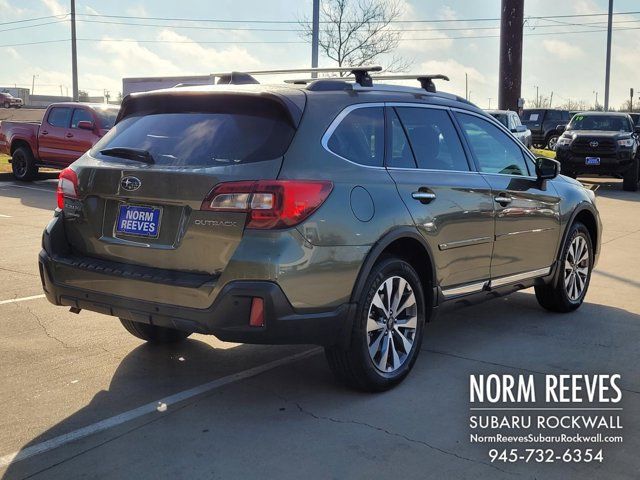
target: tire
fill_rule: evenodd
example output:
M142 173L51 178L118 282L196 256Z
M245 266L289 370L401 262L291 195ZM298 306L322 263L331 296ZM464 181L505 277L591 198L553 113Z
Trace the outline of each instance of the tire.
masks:
M4 104L4 108L8 109L12 107L11 106L9 102L5 102Z
M551 134L547 139L546 144L546 148L549 150L555 151L556 146L559 136L560 135L555 134Z
M537 286L535 288L536 297L540 305L546 309L555 312L566 313L576 310L583 302L589 286L593 263L593 249L590 235L586 227L581 222L576 222L571 226L559 258L558 271L553 280L550 284ZM584 257L584 249L586 249L586 257ZM570 280L573 272L573 282Z
M20 181L25 181L23 182L32 181L37 176L38 168L36 165L35 160L29 147L19 147L12 153L12 170L14 178Z
M120 318L120 320L125 329L134 336L150 343L159 344L166 344L177 343L184 340L192 333L167 327L163 327L135 322L129 320Z
M336 377L350 387L365 391L374 392L384 391L400 383L407 375L413 366L420 351L426 317L427 307L420 279L413 267L403 260L393 257L386 257L377 262L367 279L362 294L359 299L349 345L346 349L335 346L325 348L325 354L330 367ZM395 306L397 310L390 319L384 310L391 306ZM387 293L386 287L391 287L391 294ZM369 319L370 313L378 319ZM373 357L369 352L372 346ZM390 297L393 303L387 303Z
M639 176L639 167L640 161L637 155L633 162L631 167L624 173L623 178L623 191L638 191L638 184L640 180Z

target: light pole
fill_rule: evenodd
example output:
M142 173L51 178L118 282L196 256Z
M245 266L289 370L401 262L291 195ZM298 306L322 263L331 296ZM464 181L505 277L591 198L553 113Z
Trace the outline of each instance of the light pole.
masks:
M489 97L488 100L488 109L491 109L491 99L493 98Z
M604 110L608 112L609 106L609 98L610 76L611 53L612 31L613 3L613 0L609 0L608 20L607 37L606 61L605 82L605 89Z
M539 85L538 87L537 85L533 87L536 88L536 98L535 107L538 108L540 107L539 100Z
M311 68L318 68L319 40L319 6L320 0L313 0L313 8L312 31L312 53ZM317 78L317 72L312 72L311 75L312 78Z
M598 92L594 90L593 92L595 95L595 103L594 108L597 109L598 105Z
M35 74L32 77L32 84L31 95L34 95L35 85L35 79L39 77L39 75Z
M72 54L72 83L73 101L77 102L79 98L78 97L78 82L77 59L76 36L76 21L75 4L75 0L71 0L71 32Z

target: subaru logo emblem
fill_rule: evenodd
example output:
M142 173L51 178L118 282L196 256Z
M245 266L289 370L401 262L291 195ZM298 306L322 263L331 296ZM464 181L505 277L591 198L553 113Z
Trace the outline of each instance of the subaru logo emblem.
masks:
M121 179L120 184L121 188L127 191L134 191L140 188L142 182L137 177L131 176L126 176Z
M591 141L589 145L593 148L597 148L599 146L599 142L595 140Z

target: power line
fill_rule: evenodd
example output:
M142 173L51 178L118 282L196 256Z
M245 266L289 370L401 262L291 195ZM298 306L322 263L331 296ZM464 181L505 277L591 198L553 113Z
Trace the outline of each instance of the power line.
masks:
M306 44L307 42L302 40L298 41L265 41L261 40L249 41L211 41L179 40L136 39L83 38L78 38L77 41L88 42L129 43L154 44L259 44ZM476 39L499 38L499 35L480 35L476 36L437 37L419 38L402 38L398 41L436 41L466 39ZM607 32L606 28L599 30L590 30L524 33L524 36L557 35L592 33ZM1 44L0 48L20 46L38 45L43 44L68 42L71 39L56 39L43 41L8 44ZM640 30L640 27L626 27L613 30L619 31Z
M37 24L27 25L5 29L0 30L0 34L2 32L4 32L19 30L26 29L43 26L62 23L66 23L68 21L66 20L56 20L58 21L54 21L42 23Z
M171 17L145 17L121 15L89 14L77 14L78 16L123 19L154 20L159 21L203 22L218 23L245 23L268 24L298 24L302 22L296 20L244 20L222 19L202 19ZM440 23L473 22L499 21L501 18L470 18L468 19L433 19L411 20L393 20L385 23ZM594 13L591 14L553 15L545 16L532 16L527 18L541 20L559 18L577 18L588 17L607 16L609 13ZM640 14L640 11L630 11L626 12L615 12L614 15L625 15ZM320 23L332 23L329 21L320 21ZM345 23L360 23L358 22L342 22ZM371 22L375 24L381 22Z
M61 19L63 19L69 16L69 12L61 15L54 15L24 19L20 20L5 22L0 22L0 25L7 25L35 21L54 18Z

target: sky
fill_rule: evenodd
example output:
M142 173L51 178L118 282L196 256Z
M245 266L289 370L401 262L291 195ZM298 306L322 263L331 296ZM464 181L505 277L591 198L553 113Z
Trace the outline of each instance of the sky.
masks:
M101 95L108 89L113 99L121 91L123 77L206 74L218 71L306 67L310 65L310 46L294 31L300 27L294 23L253 23L249 21L295 21L311 15L312 0L150 0L110 1L76 0L77 22L79 87L92 95ZM452 79L440 89L465 96L465 72L468 76L471 101L484 108L497 106L499 50L498 22L494 20L500 16L500 0L396 0L403 12L402 20L439 20L433 23L398 24L405 31L395 54L412 61L408 73L444 73ZM594 103L597 91L599 103L603 103L606 49L605 16L558 18L549 21L530 17L554 15L585 15L606 13L608 0L526 0L522 95L530 103L535 100L537 86L540 96L549 97L553 91L553 104L558 105L570 99ZM69 16L69 0L0 0L0 86L35 87L35 94L65 94L71 91L71 57ZM617 108L629 98L629 87L635 88L637 102L640 95L640 3L636 0L614 0L614 12L639 12L615 15L612 52L610 105ZM333 66L333 62L321 54L319 66ZM165 20L165 18L194 19L199 21ZM58 17L24 21L54 15ZM207 20L234 20L227 23ZM590 30L584 34L568 32ZM482 21L466 21L470 19L490 19Z

